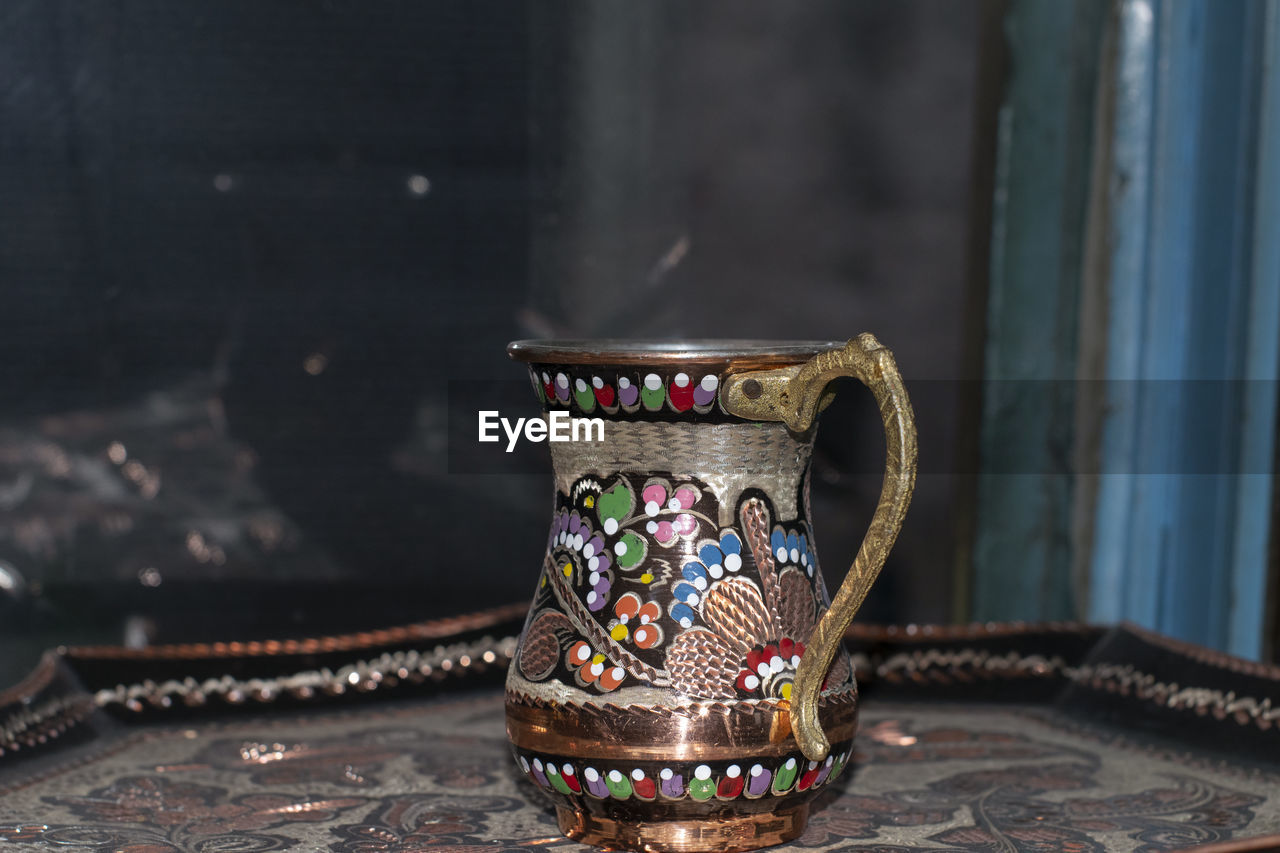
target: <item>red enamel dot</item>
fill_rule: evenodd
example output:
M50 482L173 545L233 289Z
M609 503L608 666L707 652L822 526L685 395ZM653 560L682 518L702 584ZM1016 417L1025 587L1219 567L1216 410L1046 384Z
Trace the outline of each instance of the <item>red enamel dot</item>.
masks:
M673 380L669 386L669 397L672 405L677 411L682 412L686 411L692 407L694 403L694 385L687 381L683 387L680 386Z
M717 789L717 796L726 799L738 797L742 792L744 785L744 781L743 777L740 773L737 777L732 777L726 776L720 780Z

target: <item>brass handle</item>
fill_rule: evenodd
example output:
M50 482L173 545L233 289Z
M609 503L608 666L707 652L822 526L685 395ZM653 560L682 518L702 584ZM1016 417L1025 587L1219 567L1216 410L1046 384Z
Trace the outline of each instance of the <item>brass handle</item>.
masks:
M877 401L886 432L887 462L880 500L856 557L830 608L813 631L797 671L791 702L792 727L799 747L809 760L823 760L831 748L817 714L820 689L845 631L880 572L901 529L915 484L917 443L912 407L891 352L866 332L839 349L823 352L798 368L737 374L726 381L723 398L726 411L757 420L782 421L795 432L807 431L828 398L825 388L834 379L847 376L858 379L871 390Z

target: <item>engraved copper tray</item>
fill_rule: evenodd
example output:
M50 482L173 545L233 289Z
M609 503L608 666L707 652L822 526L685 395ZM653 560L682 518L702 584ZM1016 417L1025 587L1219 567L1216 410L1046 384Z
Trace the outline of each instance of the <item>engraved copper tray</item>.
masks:
M462 617L346 636L287 641L169 646L136 651L113 647L73 648L50 653L28 680L0 695L0 840L11 848L104 851L250 851L283 849L465 853L589 849L559 836L553 814L509 756L500 683L526 608L523 604ZM778 850L1238 851L1280 849L1280 668L1244 662L1131 628L1048 625L856 627L847 634L865 696L851 768L818 799L806 834Z

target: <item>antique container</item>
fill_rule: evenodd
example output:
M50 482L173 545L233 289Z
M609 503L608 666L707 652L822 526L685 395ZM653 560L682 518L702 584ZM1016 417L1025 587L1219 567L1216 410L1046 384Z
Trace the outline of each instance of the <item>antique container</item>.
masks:
M582 417L576 440L550 442L555 488L553 517L532 605L506 687L508 731L520 770L554 801L561 830L574 839L609 848L682 851L751 849L787 841L803 832L811 800L842 773L850 758L857 714L857 683L840 637L875 579L897 535L914 485L916 444L911 408L890 352L866 334L845 344L816 342L523 341L510 344L511 357L527 363L549 427ZM815 419L829 399L828 383L840 376L857 377L875 394L886 429L888 461L882 496L861 549L834 600L829 599L817 561L808 498Z

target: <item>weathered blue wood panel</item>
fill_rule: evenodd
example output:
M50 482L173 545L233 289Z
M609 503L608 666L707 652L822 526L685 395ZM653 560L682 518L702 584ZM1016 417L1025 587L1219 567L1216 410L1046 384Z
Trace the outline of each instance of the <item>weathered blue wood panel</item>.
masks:
M1252 656L1259 655L1270 508L1270 470L1275 431L1275 378L1280 312L1264 231L1278 185L1268 183L1268 100L1274 98L1274 66L1264 73L1264 50L1274 35L1275 3L1196 0L1122 0L1119 9L1107 204L1101 209L1108 237L1106 399L1101 452L1102 475L1094 515L1089 617L1100 620L1129 619L1190 640Z

